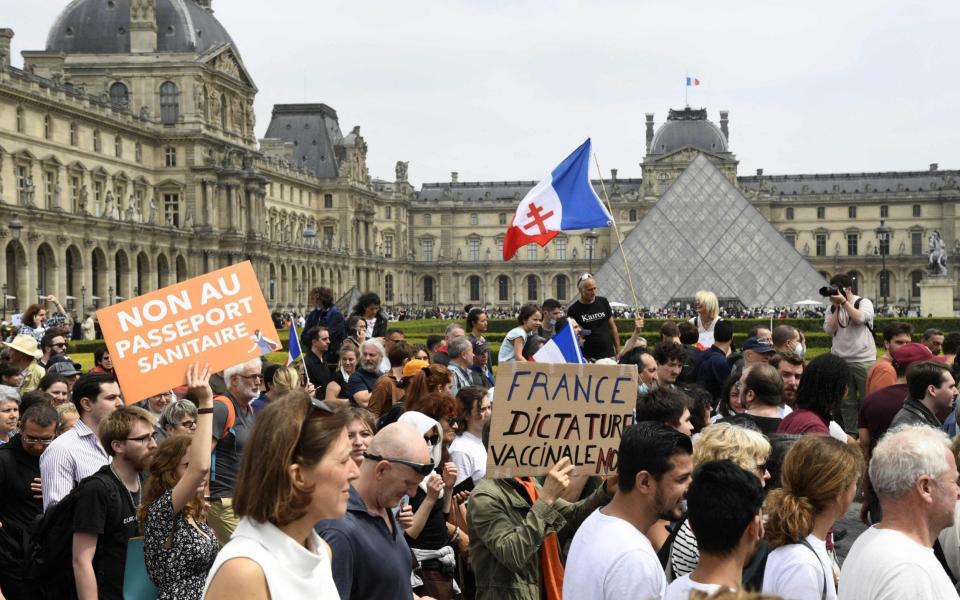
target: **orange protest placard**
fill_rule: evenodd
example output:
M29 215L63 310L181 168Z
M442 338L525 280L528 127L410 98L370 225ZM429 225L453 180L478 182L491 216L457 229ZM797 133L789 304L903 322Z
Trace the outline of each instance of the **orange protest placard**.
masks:
M282 348L252 265L249 261L187 280L97 311L97 315L125 400L128 404L184 384L187 366L192 363L207 363L216 371Z

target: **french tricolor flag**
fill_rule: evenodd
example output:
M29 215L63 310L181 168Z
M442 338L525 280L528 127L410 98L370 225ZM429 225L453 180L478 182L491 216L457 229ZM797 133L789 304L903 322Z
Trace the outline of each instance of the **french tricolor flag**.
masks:
M561 231L577 230L610 226L611 217L595 192L589 178L589 163L591 152L591 141L589 138L571 154L544 179L528 192L517 208L505 236L503 247L503 260L510 260L520 247L534 242L543 247Z
M586 362L582 354L575 331L575 324L573 320L567 317L567 326L563 328L533 355L533 361L540 363L567 363L582 364Z
M698 86L700 85L700 81L698 78L692 77L686 77L686 86L690 87L691 86Z

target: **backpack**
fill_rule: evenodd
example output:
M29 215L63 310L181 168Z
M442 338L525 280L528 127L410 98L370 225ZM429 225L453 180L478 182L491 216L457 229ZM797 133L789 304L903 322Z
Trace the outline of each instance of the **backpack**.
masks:
M111 475L99 471L80 481L66 497L51 506L31 524L26 545L26 578L34 583L43 598L69 598L75 595L75 586L72 562L73 525L79 492L98 481L109 490L110 503L119 503L121 500L117 483Z

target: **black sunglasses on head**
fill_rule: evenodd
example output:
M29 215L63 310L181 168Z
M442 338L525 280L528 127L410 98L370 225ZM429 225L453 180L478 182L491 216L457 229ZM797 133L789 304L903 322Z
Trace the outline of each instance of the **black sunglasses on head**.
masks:
M311 397L310 400L310 405L307 410L303 421L301 425L297 443L297 449L302 441L303 432L305 431L307 422L311 419L315 412L319 410L324 414L320 416L327 416L335 414L335 409L330 406L326 401Z
M386 461L392 463L401 464L409 467L422 476L427 476L436 468L432 462L425 464L417 463L404 460L384 457L367 452L364 452L363 456L368 459L375 461Z

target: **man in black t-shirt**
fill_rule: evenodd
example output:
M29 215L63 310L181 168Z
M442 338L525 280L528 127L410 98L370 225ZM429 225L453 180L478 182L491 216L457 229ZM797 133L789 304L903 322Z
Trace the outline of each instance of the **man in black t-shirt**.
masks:
M567 315L572 318L580 325L582 329L591 331L585 338L582 351L585 359L593 361L605 358L615 358L619 355L620 347L619 335L610 305L606 298L596 295L597 285L591 274L583 274L578 281L578 287L581 297L568 308Z
M150 455L157 447L153 420L149 413L138 407L128 406L114 412L101 423L98 433L102 445L113 460L78 487L73 519L73 536L72 545L74 577L78 600L123 600L123 583L128 540L137 534L137 512L141 499L141 483L140 472L146 469Z

